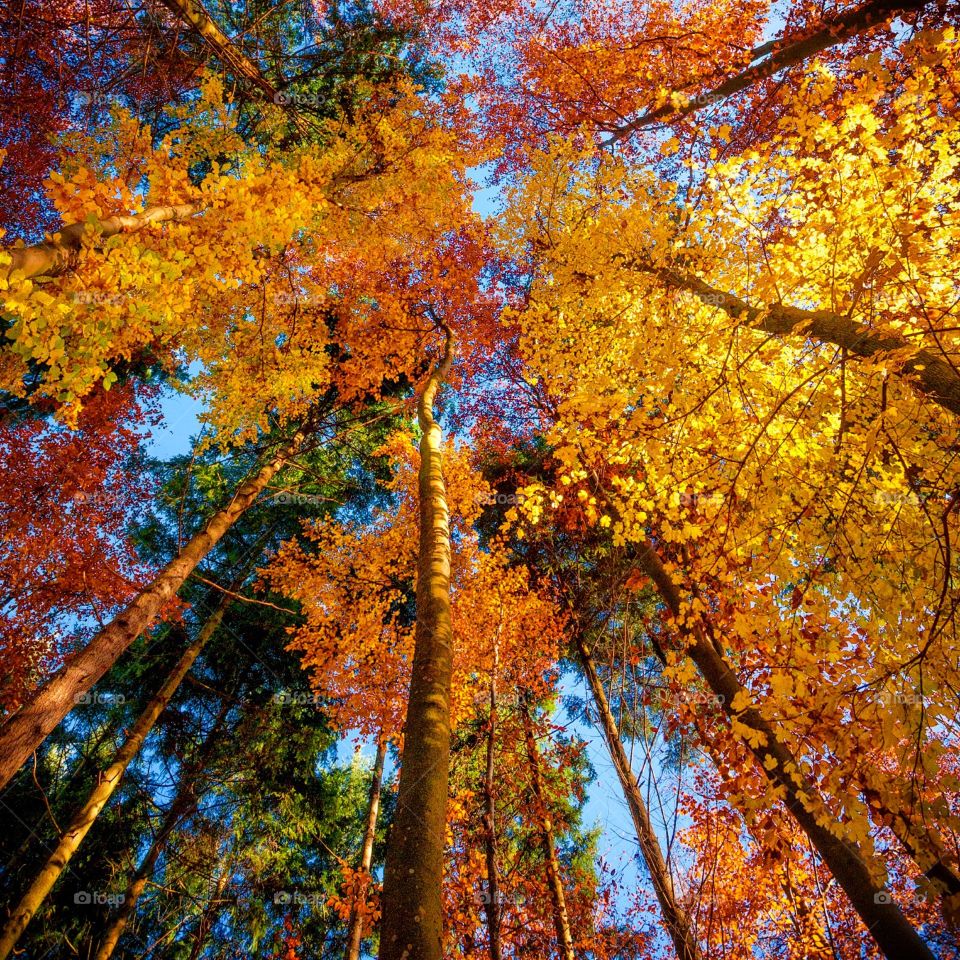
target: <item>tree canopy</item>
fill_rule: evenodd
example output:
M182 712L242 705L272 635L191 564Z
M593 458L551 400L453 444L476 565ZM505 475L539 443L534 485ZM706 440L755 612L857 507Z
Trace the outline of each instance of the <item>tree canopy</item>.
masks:
M956 955L960 926L960 179L960 6L950 0L565 2L197 0L13 1L0 12L0 808L11 827L0 841L4 903L0 958L233 958L677 960L945 960Z

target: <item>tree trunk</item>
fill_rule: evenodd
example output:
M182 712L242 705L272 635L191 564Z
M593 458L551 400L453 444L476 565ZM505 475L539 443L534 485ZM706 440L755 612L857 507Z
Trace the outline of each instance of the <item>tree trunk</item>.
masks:
M222 734L223 723L232 705L232 698L225 698L215 721L199 749L195 758L181 773L177 793L170 805L148 850L127 887L117 913L104 935L94 960L110 960L127 925L134 914L140 897L169 838L181 820L195 808L197 801L196 778L202 773Z
M414 655L396 812L388 842L382 903L381 960L440 960L442 945L442 885L450 747L450 689L452 669L452 631L450 609L450 524L442 466L441 431L433 416L433 401L450 368L454 349L452 332L445 326L446 343L443 358L429 379L419 403L418 418L423 434L420 446L421 462L419 473L420 536L416 598L417 617Z
M102 240L124 233L134 233L154 223L181 221L197 212L189 205L151 208L138 215L109 217L91 224L87 221L68 224L55 234L52 241L21 247L8 247L2 252L11 258L9 265L0 264L0 280L8 280L13 273L18 271L27 279L39 276L57 276L67 271L73 265L86 237L95 237Z
M386 739L382 734L378 740L370 790L366 828L361 853L360 870L369 874L371 869L373 849L376 833L386 752ZM349 920L345 960L359 960L362 937L363 919L357 902L352 906Z
M495 813L495 740L497 732L497 673L499 662L498 635L494 642L494 657L490 683L490 704L484 788L484 823L487 884L484 900L484 906L488 930L490 960L500 960L501 954L500 929L501 923L501 910L497 861L497 839Z
M194 937L189 960L197 960L203 951L207 937L222 908L222 896L230 877L230 864L226 864L218 878L214 890L201 915Z
M547 806L539 755L536 744L532 722L527 706L523 703L521 710L523 721L526 747L536 801L543 818L540 827L544 855L553 910L558 948L564 960L575 960L575 955L560 868L549 812Z
M277 90L263 75L258 66L251 61L223 32L197 0L159 0L171 13L198 33L223 62L256 87L270 100L277 103L285 102L279 98Z
M649 872L660 907L679 960L701 960L702 955L692 931L692 924L684 908L677 900L671 876L652 826L650 816L630 766L630 762L619 735L619 729L596 671L594 662L579 630L576 638L582 665L600 716L609 752L621 784L634 824L638 842Z
M748 695L713 641L702 626L693 628L689 655L729 716L758 734L756 746L748 745L768 779L783 790L783 802L826 864L888 960L934 960L934 955L886 891L873 877L886 874L883 865L876 861L870 864L860 846L834 831L834 818L815 790L806 783L789 748L778 739L772 726L752 704L735 711L732 706L739 693L741 702ZM636 559L652 580L665 603L675 617L679 614L682 604L679 592L651 545L643 543L636 552Z
M924 347L917 349L915 344L892 332L875 331L855 319L826 310L808 310L781 303L754 306L734 295L712 286L698 277L638 259L630 259L625 262L630 267L657 277L668 286L690 292L708 304L717 307L734 319L744 319L759 331L782 337L802 330L802 337L839 346L854 357L869 358L879 354L905 351L909 355L896 364L897 368L910 376L914 388L951 413L960 415L960 375L948 357Z
M223 602L206 622L191 645L184 653L160 689L135 722L126 740L117 752L114 761L103 772L87 800L74 817L45 864L23 897L0 935L0 960L6 960L28 924L63 872L100 813L115 791L125 771L194 662L221 622L227 601Z
M71 656L58 673L43 685L29 701L0 728L0 790L4 787L55 727L59 724L76 704L80 695L90 690L141 633L149 628L166 603L173 597L203 558L252 504L289 457L300 447L305 435L301 429L281 452L238 488L230 503L212 517L208 523L118 617L105 627L79 652Z
M669 103L657 108L649 110L638 118L614 129L608 144L613 144L637 131L659 122L676 122L702 108L727 98L785 69L800 63L821 52L888 21L901 14L916 11L924 6L923 0L870 0L863 4L828 20L815 32L805 37L775 41L753 50L753 65L735 76L728 79L708 93L693 98L686 106L678 108Z

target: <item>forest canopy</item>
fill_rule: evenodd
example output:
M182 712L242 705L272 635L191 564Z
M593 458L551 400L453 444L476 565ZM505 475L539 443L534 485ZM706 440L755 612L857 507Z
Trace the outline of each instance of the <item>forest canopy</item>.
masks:
M954 0L765 1L757 0L330 0L10 0L0 11L0 526L0 960L235 960L456 960L949 960L960 955L960 9Z

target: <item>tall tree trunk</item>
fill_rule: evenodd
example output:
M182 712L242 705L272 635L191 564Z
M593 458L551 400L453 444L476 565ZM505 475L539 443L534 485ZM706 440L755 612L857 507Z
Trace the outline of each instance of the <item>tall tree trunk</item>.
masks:
M759 735L749 747L767 778L783 790L783 801L831 872L888 960L934 960L934 955L886 890L873 878L886 874L883 865L869 858L858 844L845 838L835 829L835 820L814 788L805 780L789 748L779 740L773 727L761 714L720 652L719 647L702 624L693 628L687 652L712 691L720 698L726 713ZM675 617L679 614L682 604L680 592L650 544L643 544L636 550L636 560L652 580L665 603ZM749 704L734 711L733 702L742 703L745 697Z
M160 689L133 725L126 740L117 752L114 761L103 772L87 800L74 817L45 864L23 897L0 935L0 960L6 960L28 924L63 872L100 813L115 791L125 771L196 659L221 622L226 606L229 601L225 600L205 623L196 638L177 663Z
M225 698L215 720L193 760L182 770L176 794L163 818L150 847L127 886L122 903L104 935L94 960L110 960L127 925L135 913L136 907L156 864L170 837L182 819L196 807L197 799L196 779L203 771L222 735L224 721L233 703L232 698Z
M727 98L785 69L803 62L823 51L846 41L900 15L921 9L924 5L923 0L868 0L864 3L824 22L817 31L798 38L783 38L763 45L752 52L754 63L742 72L726 80L707 94L692 98L686 106L678 108L671 103L649 110L638 118L615 128L608 144L614 143L637 131L659 122L676 122L705 106Z
M371 869L373 849L376 833L386 752L386 739L381 732L378 742L370 789L367 819L360 860L360 870L369 875ZM355 902L351 909L348 927L347 944L344 960L359 960L362 938L363 918L359 909L359 904Z
M490 703L484 786L484 825L487 880L484 902L488 931L490 960L500 960L501 954L500 928L501 924L501 911L497 857L497 846L495 794L495 743L497 731L497 674L499 663L499 626L494 641L494 655L490 683Z
M630 762L620 737L619 730L596 670L594 661L579 630L576 639L582 665L600 716L606 742L632 817L639 845L648 869L661 910L679 960L701 960L702 955L692 931L692 924L686 911L677 899L671 875L663 856L646 806L631 768Z
M156 223L179 221L187 218L196 212L195 208L187 205L164 207L153 207L137 215L109 217L92 223L85 221L68 224L55 234L53 240L29 246L7 248L2 251L11 259L8 265L0 264L0 280L8 280L14 272L19 272L26 278L41 276L57 276L69 270L73 265L86 237L95 237L102 241L123 233L134 233Z
M222 908L222 895L228 883L230 875L230 865L228 861L218 877L213 893L207 902L201 915L194 937L189 960L197 960L204 948L207 937Z
M173 597L200 562L239 518L249 508L291 455L301 447L305 434L301 429L279 454L238 488L229 504L214 515L206 525L120 615L104 628L79 652L71 656L58 673L43 685L35 695L0 728L0 790L6 785L19 769L76 704L80 695L89 691L139 635L150 627L165 604Z
M544 786L539 754L536 744L532 721L527 705L523 703L521 707L528 760L530 766L535 797L542 816L540 829L553 911L558 948L564 960L575 960L575 955L560 867Z
M442 884L450 746L450 693L453 642L450 609L450 526L442 464L442 434L433 414L434 399L451 366L454 348L452 332L444 325L446 340L443 357L428 381L418 404L418 419L422 432L419 478L420 533L416 603L415 646L396 813L388 841L382 902L381 960L440 960L442 947Z

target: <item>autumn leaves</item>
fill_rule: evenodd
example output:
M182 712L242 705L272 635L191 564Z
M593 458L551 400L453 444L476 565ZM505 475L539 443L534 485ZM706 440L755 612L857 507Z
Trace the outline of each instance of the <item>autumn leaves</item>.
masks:
M631 5L625 25L592 7L573 23L537 24L508 2L490 21L457 20L478 71L434 100L414 83L399 84L308 137L291 135L283 110L254 143L242 134L223 82L210 76L193 104L172 109L162 137L123 111L98 136L76 137L45 190L67 225L45 243L8 249L0 269L8 337L0 372L7 393L76 426L112 386L154 367L206 404L204 451L261 445L260 463L144 590L0 731L7 779L175 596L194 570L284 470L333 437L315 412L333 408L358 431L390 418L387 442L358 454L353 470L376 479L379 502L307 523L264 564L260 579L300 610L288 636L337 730L364 735L395 750L401 769L382 895L381 957L432 960L482 948L495 960L530 949L611 958L624 941L596 918L602 894L558 848L574 841L572 785L546 721L562 664L578 664L595 699L674 951L683 956L753 957L757 943L704 920L721 915L751 929L778 929L780 906L817 952L924 957L949 934L957 881L957 428L960 388L955 260L960 252L960 52L954 29L935 24L870 45L863 36L908 7L874 2L819 18L798 9L782 42L763 44L759 4L707 4L684 19L666 5ZM715 892L676 882L623 750L609 691L641 659L671 695L656 702L678 743L702 751L689 765L702 792L681 797L693 866L715 872ZM601 678L591 657L598 622L617 623L632 595L649 611ZM485 224L470 210L469 166L495 156L502 162L504 212ZM352 916L372 917L369 859L351 879ZM507 67L491 65L482 39L517 24ZM747 869L759 872L773 905L733 902ZM479 135L449 103L459 92L485 111ZM451 893L480 878L488 899L460 911ZM506 858L543 867L542 882L505 877ZM536 889L527 907L498 906L506 890ZM483 830L471 828L468 806L483 794ZM523 920L542 924L530 941Z

